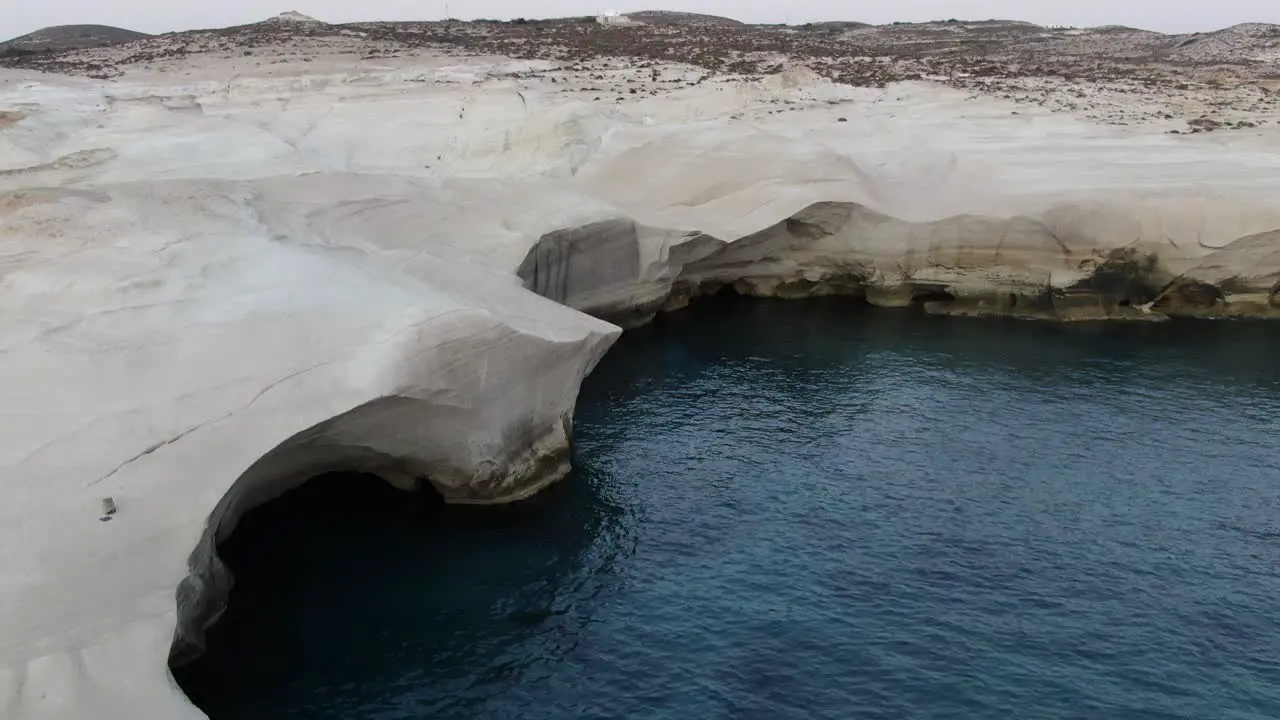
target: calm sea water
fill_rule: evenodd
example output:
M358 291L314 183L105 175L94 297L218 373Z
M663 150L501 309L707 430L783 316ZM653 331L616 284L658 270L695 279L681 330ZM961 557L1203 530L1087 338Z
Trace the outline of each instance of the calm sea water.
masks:
M331 476L250 515L223 551L240 582L207 656L178 679L214 720L476 718L808 719L813 718L1280 718L1280 326L1226 322L1103 327L934 318L832 302L736 301L706 303L625 336L583 389L576 421L575 473L563 485L524 506L498 511L450 511L423 519L378 480Z

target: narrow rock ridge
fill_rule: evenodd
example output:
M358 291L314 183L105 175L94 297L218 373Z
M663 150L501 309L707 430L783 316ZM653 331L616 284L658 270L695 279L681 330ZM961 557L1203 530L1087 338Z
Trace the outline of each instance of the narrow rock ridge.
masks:
M1280 236L1280 230L1249 235L1230 242L1190 263L1169 244L1138 241L1126 246L1111 246L1106 226L1091 234L1060 232L1097 210L1076 208L1079 217L1070 223L1060 210L1047 218L960 216L929 223L909 223L849 202L820 202L757 233L729 242L698 232L656 229L620 218L544 234L516 271L528 290L627 328L646 323L659 312L681 308L696 297L728 291L747 296L789 298L851 296L881 307L920 307L931 314L1010 317L1062 321L1136 320L1153 321L1177 317L1224 318L1280 318Z

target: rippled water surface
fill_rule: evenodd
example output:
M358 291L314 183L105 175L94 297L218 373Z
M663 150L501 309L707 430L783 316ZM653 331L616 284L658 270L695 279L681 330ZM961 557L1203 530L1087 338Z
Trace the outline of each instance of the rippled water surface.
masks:
M529 504L508 510L419 515L405 509L404 498L367 477L327 478L250 515L223 551L240 581L207 656L178 679L213 719L642 718L647 720L837 718L1278 718L1280 706L1280 329L1269 325L1218 323L1067 327L1035 323L925 318L906 311L875 311L840 302L727 301L698 306L626 335L584 387L576 419L575 472L568 481Z

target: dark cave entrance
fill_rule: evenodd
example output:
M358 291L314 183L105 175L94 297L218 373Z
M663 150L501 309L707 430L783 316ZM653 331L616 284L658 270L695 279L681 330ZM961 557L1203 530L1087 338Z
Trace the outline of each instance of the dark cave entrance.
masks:
M580 553L558 541L547 542L536 568L513 566L511 558L534 539L557 537L562 530L592 523L563 517L587 502L568 478L521 502L497 506L448 504L432 484L422 479L416 492L402 491L376 475L339 471L316 476L288 492L243 514L231 535L218 545L218 554L235 579L224 614L206 633L205 653L170 670L189 700L213 719L278 720L281 697L304 718L319 694L335 707L341 707L351 679L369 673L371 666L390 676L416 664L447 636L460 615L491 612L493 608L470 602L477 588L449 586L439 578L460 576L482 554L493 578L480 585L498 584L526 570L539 575ZM503 608L503 622L524 623L547 614L539 599L530 607ZM405 656L385 651L390 637ZM234 708L228 706L228 694L239 698Z
M248 676L264 686L278 684L308 671L317 663L313 644L299 632L303 626L288 620L332 599L309 597L305 589L320 586L322 577L336 573L346 578L353 591L358 591L363 572L378 567L378 558L391 548L404 547L440 530L450 513L443 496L431 483L421 479L415 492L402 491L374 474L335 472L316 476L279 497L245 513L232 535L219 545L218 553L236 579L224 615L207 631L206 650L199 658L172 669L176 681L197 707L206 708L215 694L225 689L218 668L230 664L249 665ZM289 663L260 664L253 654L240 649L263 643L289 648Z

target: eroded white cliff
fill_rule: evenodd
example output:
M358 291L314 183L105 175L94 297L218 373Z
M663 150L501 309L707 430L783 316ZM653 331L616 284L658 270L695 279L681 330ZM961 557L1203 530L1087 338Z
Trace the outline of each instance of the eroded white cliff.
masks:
M454 502L501 502L522 497L563 475L577 385L620 331L571 307L629 324L718 288L769 295L849 294L886 306L928 301L933 311L1073 318L1276 314L1280 263L1280 161L1274 131L1196 139L1094 125L917 83L867 91L830 86L803 72L751 82L716 80L654 95L596 102L589 72L497 59L422 56L378 61L282 62L233 72L214 58L105 83L7 72L0 79L0 533L0 716L18 718L202 717L170 682L166 660L198 652L202 628L219 613L228 583L212 549L243 511L324 470L368 470L406 488L424 478ZM108 522L98 519L101 497L113 497L119 510ZM621 65L608 71L612 83L635 71Z

